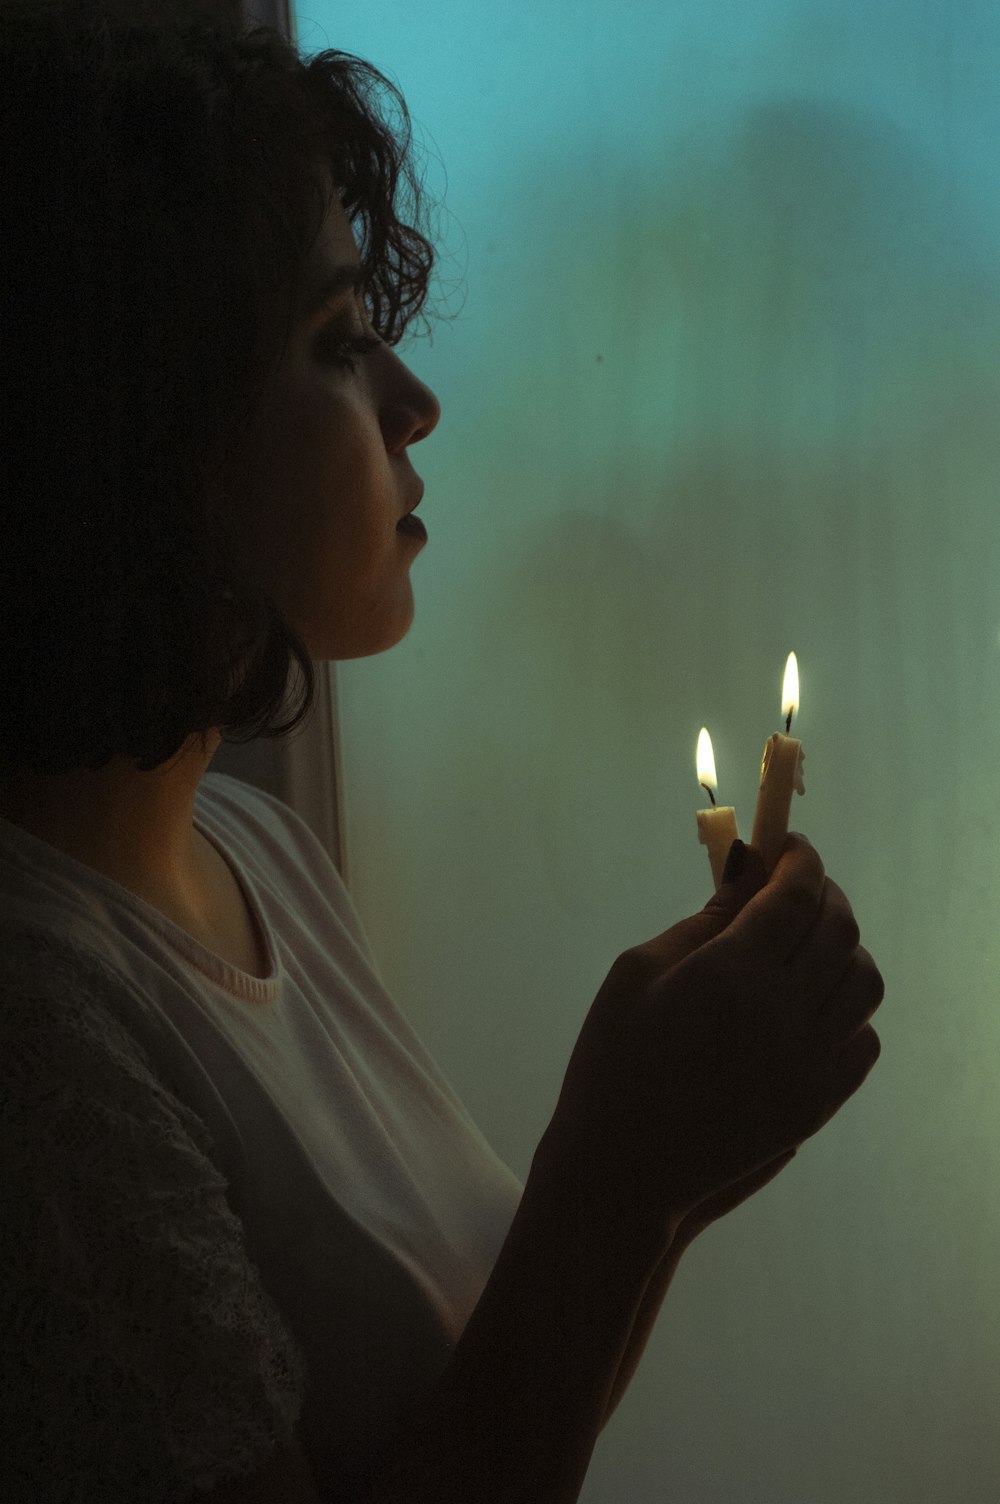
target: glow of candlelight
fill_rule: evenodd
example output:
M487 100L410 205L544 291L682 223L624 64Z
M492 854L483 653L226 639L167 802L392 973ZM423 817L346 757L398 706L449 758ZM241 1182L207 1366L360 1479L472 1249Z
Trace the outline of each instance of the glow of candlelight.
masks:
M784 674L782 690L782 714L786 719L786 735L790 732L792 718L798 712L800 701L799 674L796 654L792 651L788 657Z
M699 734L696 753L696 763L698 782L708 793L713 806L715 805L714 791L718 786L713 747L707 728L703 727Z

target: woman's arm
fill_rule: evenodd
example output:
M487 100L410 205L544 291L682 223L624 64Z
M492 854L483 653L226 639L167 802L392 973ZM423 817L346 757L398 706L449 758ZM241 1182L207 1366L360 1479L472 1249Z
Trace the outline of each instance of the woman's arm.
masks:
M439 1504L518 1500L518 1504L551 1504L577 1498L599 1428L605 1423L631 1379L680 1256L698 1231L771 1179L792 1153L689 1215L631 1312L623 1291L642 1282L623 1272L619 1256L599 1256L593 1230L581 1224L579 1208L566 1207L552 1227L554 1203L539 1186L539 1172L529 1183L517 1222L446 1380L398 1456L393 1471L369 1497L367 1503L434 1500ZM187 1504L320 1504L321 1498L298 1439L251 1474L219 1484L208 1494L190 1495Z
M573 1188L563 1154L551 1153L547 1136L538 1147L515 1218L486 1288L454 1352L450 1366L400 1448L391 1471L365 1499L365 1504L572 1504L577 1499L627 1349L655 1257L649 1248L602 1224L589 1191Z
M575 1504L600 1430L632 1372L676 1263L675 1241L688 1216L688 1236L770 1175L860 1087L878 1058L878 1037L867 1022L882 999L882 979L860 941L849 906L806 841L792 837L770 881L720 933L713 907L618 957L590 1010L568 1067L556 1111L536 1153L517 1214L487 1286L441 1378L386 1473L365 1495L365 1504Z
M713 1222L725 1215L766 1185L795 1157L796 1149L791 1149L774 1161L703 1204L685 1217L668 1250L656 1268L644 1292L609 1399L602 1425L607 1423L625 1392L637 1368L667 1292L683 1255L695 1237Z
M609 1421L636 1370L665 1297L685 1251L703 1230L761 1189L789 1163L797 1151L793 1148L693 1209L683 1219L667 1251L653 1273L643 1295L603 1421ZM737 840L729 854L721 887L703 911L669 933L677 939L677 960L690 948L692 929L701 943L721 931L767 883L767 874L759 851Z

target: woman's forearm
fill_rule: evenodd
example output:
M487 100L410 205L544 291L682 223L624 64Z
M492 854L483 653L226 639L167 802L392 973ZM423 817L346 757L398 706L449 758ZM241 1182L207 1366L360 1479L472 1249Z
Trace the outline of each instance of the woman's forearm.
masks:
M628 1386L641 1358L667 1292L685 1251L706 1228L726 1215L773 1180L795 1157L796 1149L792 1148L705 1201L685 1216L676 1230L667 1250L654 1270L642 1295L633 1325L609 1399L603 1422L607 1422Z
M607 1416L642 1299L657 1258L628 1239L621 1225L602 1227L569 1185L564 1170L549 1163L542 1142L509 1234L488 1283L443 1375L378 1490L371 1495L371 1504L572 1504L578 1497L597 1437Z
M642 1295L608 1398L601 1426L609 1421L633 1378L666 1295L688 1243L677 1237L652 1274Z

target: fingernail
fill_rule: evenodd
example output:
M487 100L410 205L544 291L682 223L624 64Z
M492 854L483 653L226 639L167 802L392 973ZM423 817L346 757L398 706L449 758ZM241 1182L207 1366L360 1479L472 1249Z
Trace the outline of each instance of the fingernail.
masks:
M737 880L745 866L747 851L746 845L740 839L736 839L731 845L723 872L722 879L723 884Z

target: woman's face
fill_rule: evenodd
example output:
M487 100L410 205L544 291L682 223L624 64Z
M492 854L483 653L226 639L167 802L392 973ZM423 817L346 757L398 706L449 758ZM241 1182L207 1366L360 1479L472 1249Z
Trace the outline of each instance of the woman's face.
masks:
M246 502L248 535L253 561L283 614L302 638L314 661L358 658L395 646L408 631L415 611L409 570L423 542L396 530L396 524L412 508L423 488L406 451L434 429L441 415L438 400L389 347L381 344L370 353L352 353L348 341L369 331L360 290L346 286L319 307L310 307L319 289L341 268L360 268L356 241L341 204L335 200L303 278L301 303L284 358L272 380L238 457L240 503Z

